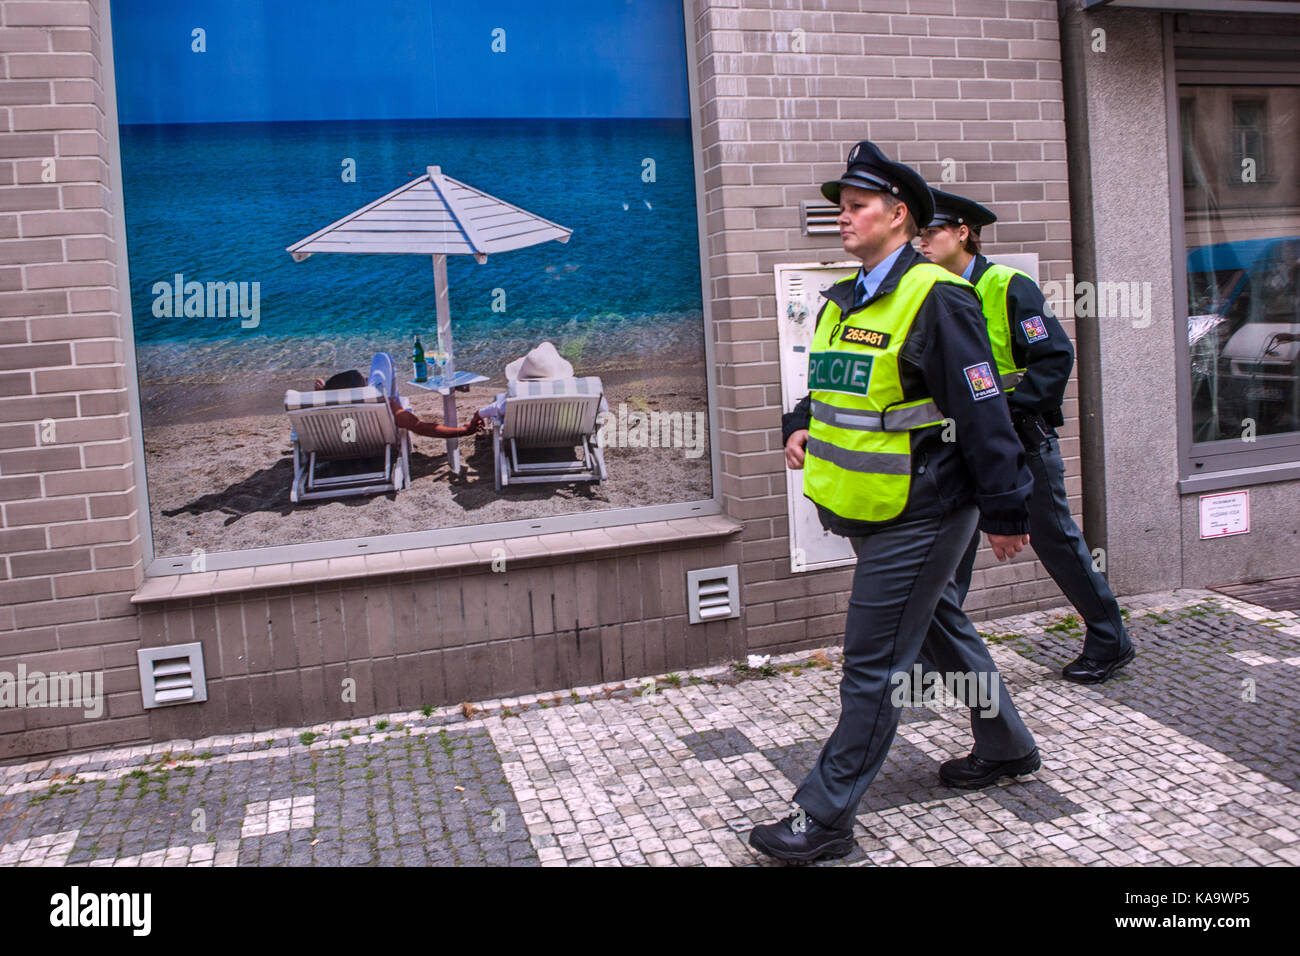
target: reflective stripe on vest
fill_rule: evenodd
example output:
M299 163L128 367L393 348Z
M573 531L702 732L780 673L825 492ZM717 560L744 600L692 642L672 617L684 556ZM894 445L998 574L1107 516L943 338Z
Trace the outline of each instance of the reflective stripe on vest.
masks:
M896 475L908 475L910 471L910 453L891 453L852 451L809 436L806 448L807 452L849 471L877 474Z
M943 423L944 417L932 400L919 405L887 409L883 412L864 412L813 400L812 405L812 414L837 427L873 431L902 431Z
M975 287L981 299L993 356L1000 374L1001 383L1004 391L1011 392L1023 377L1026 369L1015 364L1012 346L1014 337L1007 308L1007 289L1012 278L1019 275L1031 278L1024 273L1001 264L990 263Z
M919 263L906 270L894 291L843 316L835 302L828 302L818 324L809 353L809 383L812 415L802 477L805 496L845 519L872 522L890 521L903 512L909 500L911 479L911 431L943 424L944 417L930 396L904 399L899 370L899 356L922 304L936 282L947 282L972 288L968 282L931 263ZM854 275L840 281L854 282Z

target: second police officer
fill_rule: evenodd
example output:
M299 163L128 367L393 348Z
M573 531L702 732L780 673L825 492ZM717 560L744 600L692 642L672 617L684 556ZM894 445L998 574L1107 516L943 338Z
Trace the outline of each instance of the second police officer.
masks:
M1024 273L990 261L980 253L980 230L998 219L992 211L968 198L932 189L935 212L930 224L920 231L920 249L927 258L972 283L981 299L994 359L1035 482L1029 504L1031 542L1040 561L1085 622L1086 632L1081 656L1063 667L1063 677L1081 683L1101 683L1136 656L1115 598L1097 567L1070 512L1065 487L1065 472L1055 428L1064 424L1061 408L1074 357L1070 340L1033 280ZM958 600L963 600L969 587L978 544L978 534L971 539L956 576Z

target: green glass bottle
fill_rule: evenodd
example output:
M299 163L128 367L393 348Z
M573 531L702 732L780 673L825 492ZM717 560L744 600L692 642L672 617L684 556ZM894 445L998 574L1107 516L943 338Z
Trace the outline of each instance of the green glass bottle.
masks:
M415 371L415 382L423 383L427 381L427 365L424 350L417 332L414 336L413 360Z

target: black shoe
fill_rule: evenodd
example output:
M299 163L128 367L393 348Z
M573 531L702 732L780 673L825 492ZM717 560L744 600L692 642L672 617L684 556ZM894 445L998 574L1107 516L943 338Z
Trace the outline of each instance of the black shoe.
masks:
M1086 656L1081 656L1061 669L1064 679L1083 684L1094 684L1103 682L1135 658L1135 649L1130 645L1129 649L1123 654L1111 660L1100 660Z
M855 848L851 829L833 829L823 826L804 812L792 814L780 822L756 827L750 831L748 841L750 846L776 859L791 862L810 862L822 858L837 859L847 855Z
M940 779L945 785L960 789L977 789L990 785L1003 776L1015 776L1032 773L1041 767L1041 759L1036 748L1026 756L1015 760L989 761L972 754L966 757L950 760L942 764L939 773Z

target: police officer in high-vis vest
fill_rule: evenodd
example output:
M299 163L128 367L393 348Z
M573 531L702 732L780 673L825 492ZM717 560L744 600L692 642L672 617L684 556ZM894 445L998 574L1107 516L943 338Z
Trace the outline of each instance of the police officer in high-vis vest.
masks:
M1081 656L1063 667L1063 677L1081 683L1101 683L1136 656L1116 601L1071 516L1064 481L1065 472L1055 428L1065 423L1060 409L1075 356L1069 339L1033 280L1027 274L987 260L980 252L980 229L997 220L993 212L971 199L933 189L935 212L929 226L921 230L921 251L927 258L974 284L982 303L997 370L1035 482L1029 505L1031 539L1037 557L1085 622L1086 632ZM974 536L957 572L956 587L962 600L969 586L979 540Z
M824 528L848 537L857 557L846 622L840 719L812 769L793 797L798 809L784 820L752 829L749 845L780 860L803 861L846 855L853 848L852 825L861 797L885 760L900 718L900 708L913 702L906 686L932 619L945 625L932 645L943 668L969 680L974 753L942 764L941 777L969 780L1031 773L1041 765L1034 739L1020 718L986 648L948 587L976 526L985 531L999 560L1012 557L1029 542L1027 501L1033 484L999 384L977 297L969 283L926 261L909 243L932 216L932 197L922 177L864 140L852 148L844 176L822 186L823 195L840 206L839 224L844 250L863 261L859 272L827 289L809 354L809 394L783 420L787 467L802 468L804 494L815 503ZM945 418L955 422L957 441L944 441Z

